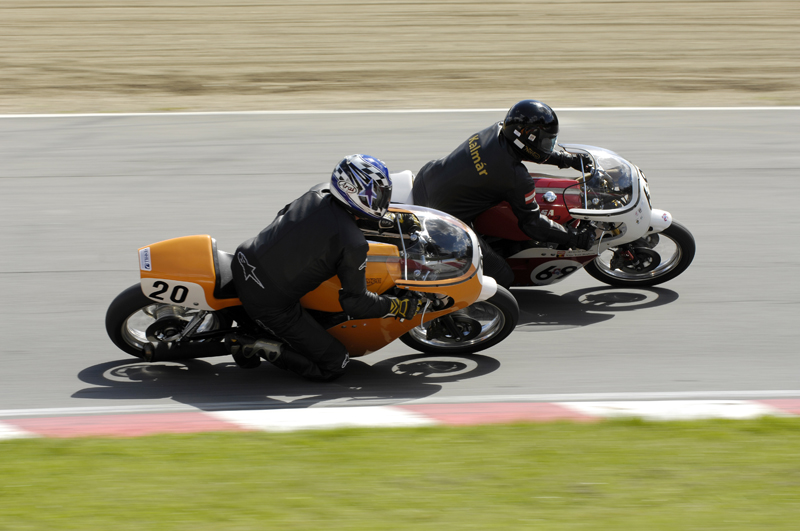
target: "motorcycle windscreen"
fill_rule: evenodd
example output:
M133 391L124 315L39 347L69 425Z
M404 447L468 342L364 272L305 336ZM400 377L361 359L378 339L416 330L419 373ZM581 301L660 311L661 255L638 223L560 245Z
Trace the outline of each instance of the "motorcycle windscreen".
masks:
M401 261L401 278L410 281L435 281L458 278L468 273L472 264L474 250L471 237L464 229L437 216L416 212L417 216L420 221L420 229L415 235L415 240L405 240L406 249L404 249L405 259Z
M622 209L638 201L638 173L637 169L620 156L610 151L597 148L593 148L590 152L594 158L595 168L589 177L565 191L564 200L569 209L601 210L611 215L616 210ZM568 200L567 195L571 196Z
M633 194L629 179L624 179L622 185L602 174L595 175L584 183L580 183L566 189L564 193L564 202L569 209L608 210L620 209L629 204Z

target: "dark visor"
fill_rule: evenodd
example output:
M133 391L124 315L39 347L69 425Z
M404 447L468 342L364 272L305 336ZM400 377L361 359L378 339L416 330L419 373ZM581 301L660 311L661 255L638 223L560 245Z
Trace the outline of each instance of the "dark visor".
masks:
M372 206L373 210L379 212L381 216L384 214L390 203L391 197L391 187L375 186L375 196L373 199Z
M547 133L540 133L536 138L533 145L533 149L543 153L551 154L555 147L557 139L557 135L551 135Z

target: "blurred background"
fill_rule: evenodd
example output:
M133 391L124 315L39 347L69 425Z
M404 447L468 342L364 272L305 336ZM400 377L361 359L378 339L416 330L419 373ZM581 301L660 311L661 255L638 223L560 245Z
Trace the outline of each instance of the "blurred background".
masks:
M797 0L709 1L620 0L480 1L459 0L397 2L390 0L85 0L78 3L71 0L0 0L0 113L115 112L314 109L503 108L522 98L538 98L554 106L727 106L797 105L800 101L800 4Z

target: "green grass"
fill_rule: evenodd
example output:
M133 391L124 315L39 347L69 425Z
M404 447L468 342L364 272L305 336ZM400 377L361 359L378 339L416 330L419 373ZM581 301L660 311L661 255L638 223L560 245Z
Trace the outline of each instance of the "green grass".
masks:
M751 421L721 421L666 423L610 421L593 424L563 423L451 428L316 431L285 434L239 433L158 436L127 439L25 439L0 442L0 530L263 530L528 530L800 530L800 419L763 419Z

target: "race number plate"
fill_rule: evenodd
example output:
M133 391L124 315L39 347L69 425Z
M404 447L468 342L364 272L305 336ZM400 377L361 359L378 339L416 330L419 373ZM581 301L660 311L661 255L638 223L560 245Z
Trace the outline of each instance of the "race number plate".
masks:
M533 269L530 275L531 280L534 285L549 285L560 281L581 268L581 263L571 260L549 260L539 265Z
M167 304L173 304L194 309L213 310L206 302L205 293L202 287L198 284L182 281L169 280L165 279L141 278L141 285L143 293L150 299L156 302Z

